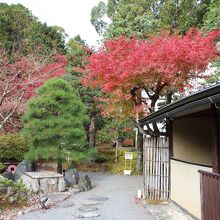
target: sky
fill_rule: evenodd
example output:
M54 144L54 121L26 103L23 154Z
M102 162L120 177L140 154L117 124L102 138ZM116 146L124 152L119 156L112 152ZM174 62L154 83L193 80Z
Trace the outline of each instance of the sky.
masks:
M10 4L15 4L19 3L23 5L33 12L31 13L40 19L41 22L45 22L50 26L56 25L64 28L69 37L73 37L79 34L81 38L85 40L89 46L97 46L97 40L101 39L90 22L90 17L91 9L98 4L100 0L0 0L0 2L4 2ZM107 0L103 0L101 1L107 2Z

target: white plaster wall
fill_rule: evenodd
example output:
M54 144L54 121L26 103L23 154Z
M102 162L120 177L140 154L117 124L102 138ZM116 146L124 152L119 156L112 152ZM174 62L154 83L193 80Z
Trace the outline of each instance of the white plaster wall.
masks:
M171 199L181 206L182 207L198 218L201 219L201 215L200 184L200 175L197 170L203 170L207 171L212 172L212 168L210 168L194 165L184 163L173 160L171 160Z

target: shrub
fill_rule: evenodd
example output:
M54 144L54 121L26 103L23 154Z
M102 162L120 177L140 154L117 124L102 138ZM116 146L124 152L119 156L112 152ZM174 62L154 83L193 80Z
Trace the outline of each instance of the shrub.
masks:
M2 196L2 200L5 200L3 206L4 206L8 204L22 204L27 201L28 197L29 191L22 182L17 182L15 183L11 180L5 178L1 178L0 181L0 189L2 193L1 196ZM8 193L9 192L11 193Z
M19 135L20 134L9 134L1 136L0 137L0 159L1 161L12 160L20 161L24 158L24 154L28 151L28 139Z

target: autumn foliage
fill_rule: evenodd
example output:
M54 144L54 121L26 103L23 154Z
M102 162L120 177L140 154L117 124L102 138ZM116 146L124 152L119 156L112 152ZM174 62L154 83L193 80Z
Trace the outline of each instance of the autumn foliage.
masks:
M26 110L26 104L27 100L35 94L35 89L37 88L50 78L58 77L64 73L67 65L67 59L62 55L58 55L51 57L50 62L40 61L42 62L37 61L31 56L24 57L17 54L13 57L8 58L8 54L1 50L0 53L0 130L2 129L6 131L11 130L15 130L20 128L19 116Z
M137 108L141 108L143 103L148 106L150 111L154 111L155 104L160 95L166 94L175 90L182 90L189 85L189 80L193 78L202 77L209 63L217 57L215 45L216 38L220 36L220 31L214 31L205 35L192 28L184 37L177 34L171 35L168 33L161 33L161 35L156 37L151 37L146 41L135 39L137 38L130 39L126 37L122 37L105 42L103 47L97 52L91 55L85 67L83 82L91 87L100 87L102 91L108 94L106 100L109 106L104 109L112 110L120 108L126 112L131 112L131 109ZM143 90L149 97L143 97Z

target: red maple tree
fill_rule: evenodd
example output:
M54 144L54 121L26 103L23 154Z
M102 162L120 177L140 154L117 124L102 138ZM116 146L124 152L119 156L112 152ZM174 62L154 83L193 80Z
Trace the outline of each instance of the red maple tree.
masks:
M189 80L193 78L203 77L203 74L209 63L213 61L217 56L216 51L216 44L215 40L220 37L220 31L214 31L207 34L204 34L192 28L185 36L175 34L171 36L169 33L163 33L159 36L149 37L148 41L139 40L135 38L131 39L124 37L111 40L105 42L103 47L98 51L90 56L85 66L83 83L91 87L100 87L103 92L107 95L106 99L107 107L105 105L105 110L120 110L127 114L136 112L146 105L149 112L153 112L157 101L161 95L170 94L175 90L180 91L189 86ZM144 91L148 96L143 96Z
M33 57L30 56L24 57L17 54L12 58L8 58L8 54L4 50L0 50L0 131L2 130L5 132L18 130L21 127L19 119L20 115L24 112L26 108L26 104L27 100L35 94L36 88L43 84L47 80L54 77L58 77L64 73L67 65L67 59L62 55L57 55L52 57L50 62L48 63L36 61Z

